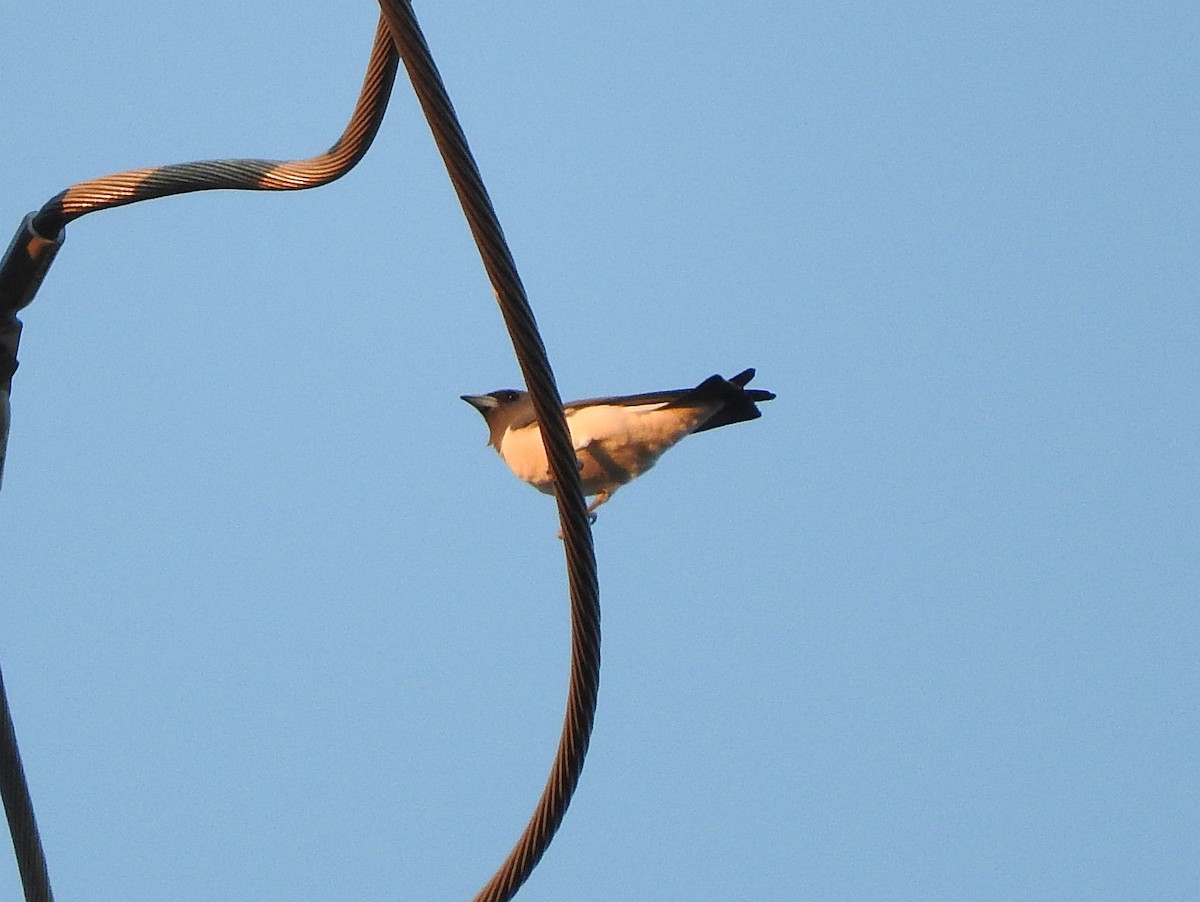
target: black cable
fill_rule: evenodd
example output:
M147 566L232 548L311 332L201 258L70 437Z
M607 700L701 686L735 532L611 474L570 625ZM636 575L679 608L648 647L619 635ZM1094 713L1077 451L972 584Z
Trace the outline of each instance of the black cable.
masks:
M13 844L26 902L53 902L45 856L38 833L31 798L20 757L2 674L0 672L0 791Z

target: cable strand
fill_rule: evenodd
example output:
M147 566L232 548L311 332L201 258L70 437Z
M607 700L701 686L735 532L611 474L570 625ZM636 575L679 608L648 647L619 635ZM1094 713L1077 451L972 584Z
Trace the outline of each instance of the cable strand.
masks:
M297 190L324 185L349 171L366 153L382 121L400 56L406 67L477 244L533 402L554 479L568 574L572 630L570 679L563 729L556 756L538 805L510 855L476 897L476 902L499 902L513 897L544 854L566 811L582 770L594 719L599 683L600 647L599 589L591 534L575 459L553 373L509 248L450 101L409 4L403 0L380 0L382 13L359 101L342 135L327 152L307 160L286 162L252 159L199 161L123 172L76 184L50 199L31 219L35 234L61 238L64 225L88 213L164 196L214 189ZM49 882L1 679L0 704L4 708L0 734L0 783L28 902L51 902Z
M443 159L480 253L531 396L554 479L568 573L572 629L570 680L563 729L556 756L538 805L509 856L475 898L475 902L501 902L512 898L541 858L562 821L580 776L591 733L598 695L600 656L600 614L598 581L590 526L584 505L576 457L564 419L562 404L547 356L510 251L456 115L408 0L380 0L380 5Z

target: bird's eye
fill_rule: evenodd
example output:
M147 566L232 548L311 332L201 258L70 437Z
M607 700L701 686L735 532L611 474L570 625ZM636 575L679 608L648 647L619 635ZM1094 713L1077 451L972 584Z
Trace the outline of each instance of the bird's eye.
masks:
M501 402L508 403L515 401L519 394L513 390L502 390L495 393L495 397Z

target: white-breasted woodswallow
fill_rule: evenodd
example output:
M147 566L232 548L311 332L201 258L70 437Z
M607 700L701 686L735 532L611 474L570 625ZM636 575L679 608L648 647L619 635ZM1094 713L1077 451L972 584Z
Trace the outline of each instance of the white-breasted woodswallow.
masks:
M620 487L648 470L665 451L690 434L761 417L756 403L776 398L770 391L744 388L756 374L752 367L727 380L715 374L693 388L577 401L564 404L564 414L578 460L584 495L595 497L587 511L591 513ZM489 442L518 477L546 494L553 494L553 481L530 396L526 392L507 389L476 396L460 396L482 414L489 428Z

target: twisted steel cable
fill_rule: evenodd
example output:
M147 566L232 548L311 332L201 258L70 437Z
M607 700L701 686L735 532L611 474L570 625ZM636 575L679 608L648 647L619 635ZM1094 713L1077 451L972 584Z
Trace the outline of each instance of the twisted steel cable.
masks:
M505 238L445 88L408 0L380 0L380 5L443 159L477 244L531 396L551 466L567 561L572 628L572 652L567 706L561 738L548 780L532 817L508 857L476 897L474 902L498 902L512 898L541 858L562 821L581 772L593 724L598 692L600 657L600 614L598 581L589 520L585 510L575 454L564 419L561 399L531 310Z
M385 112L400 52L444 160L489 276L535 408L553 475L567 563L572 621L571 675L562 736L547 783L533 816L506 861L476 897L477 902L510 899L529 876L560 825L579 778L590 737L598 693L600 638L599 594L593 545L574 454L562 412L561 401L538 329L498 221L430 53L406 0L381 0L382 14L357 107L341 138L324 154L304 161L238 160L204 161L129 171L77 184L49 200L28 222L27 241L50 235L61 245L64 225L90 212L175 194L214 189L297 190L327 184L351 169L369 148ZM0 684L5 729L0 730L1 781L7 810L13 800L18 818L9 817L27 900L50 901L49 884L3 688ZM28 282L15 309L31 300L44 269Z
M34 216L33 225L41 236L56 236L66 224L90 212L161 197L206 190L223 189L276 191L301 190L328 184L345 174L363 157L372 142L385 113L397 69L397 56L387 28L381 17L377 27L368 66L357 104L343 133L327 152L306 160L288 161L245 159L200 161L131 170L79 183L51 198Z

